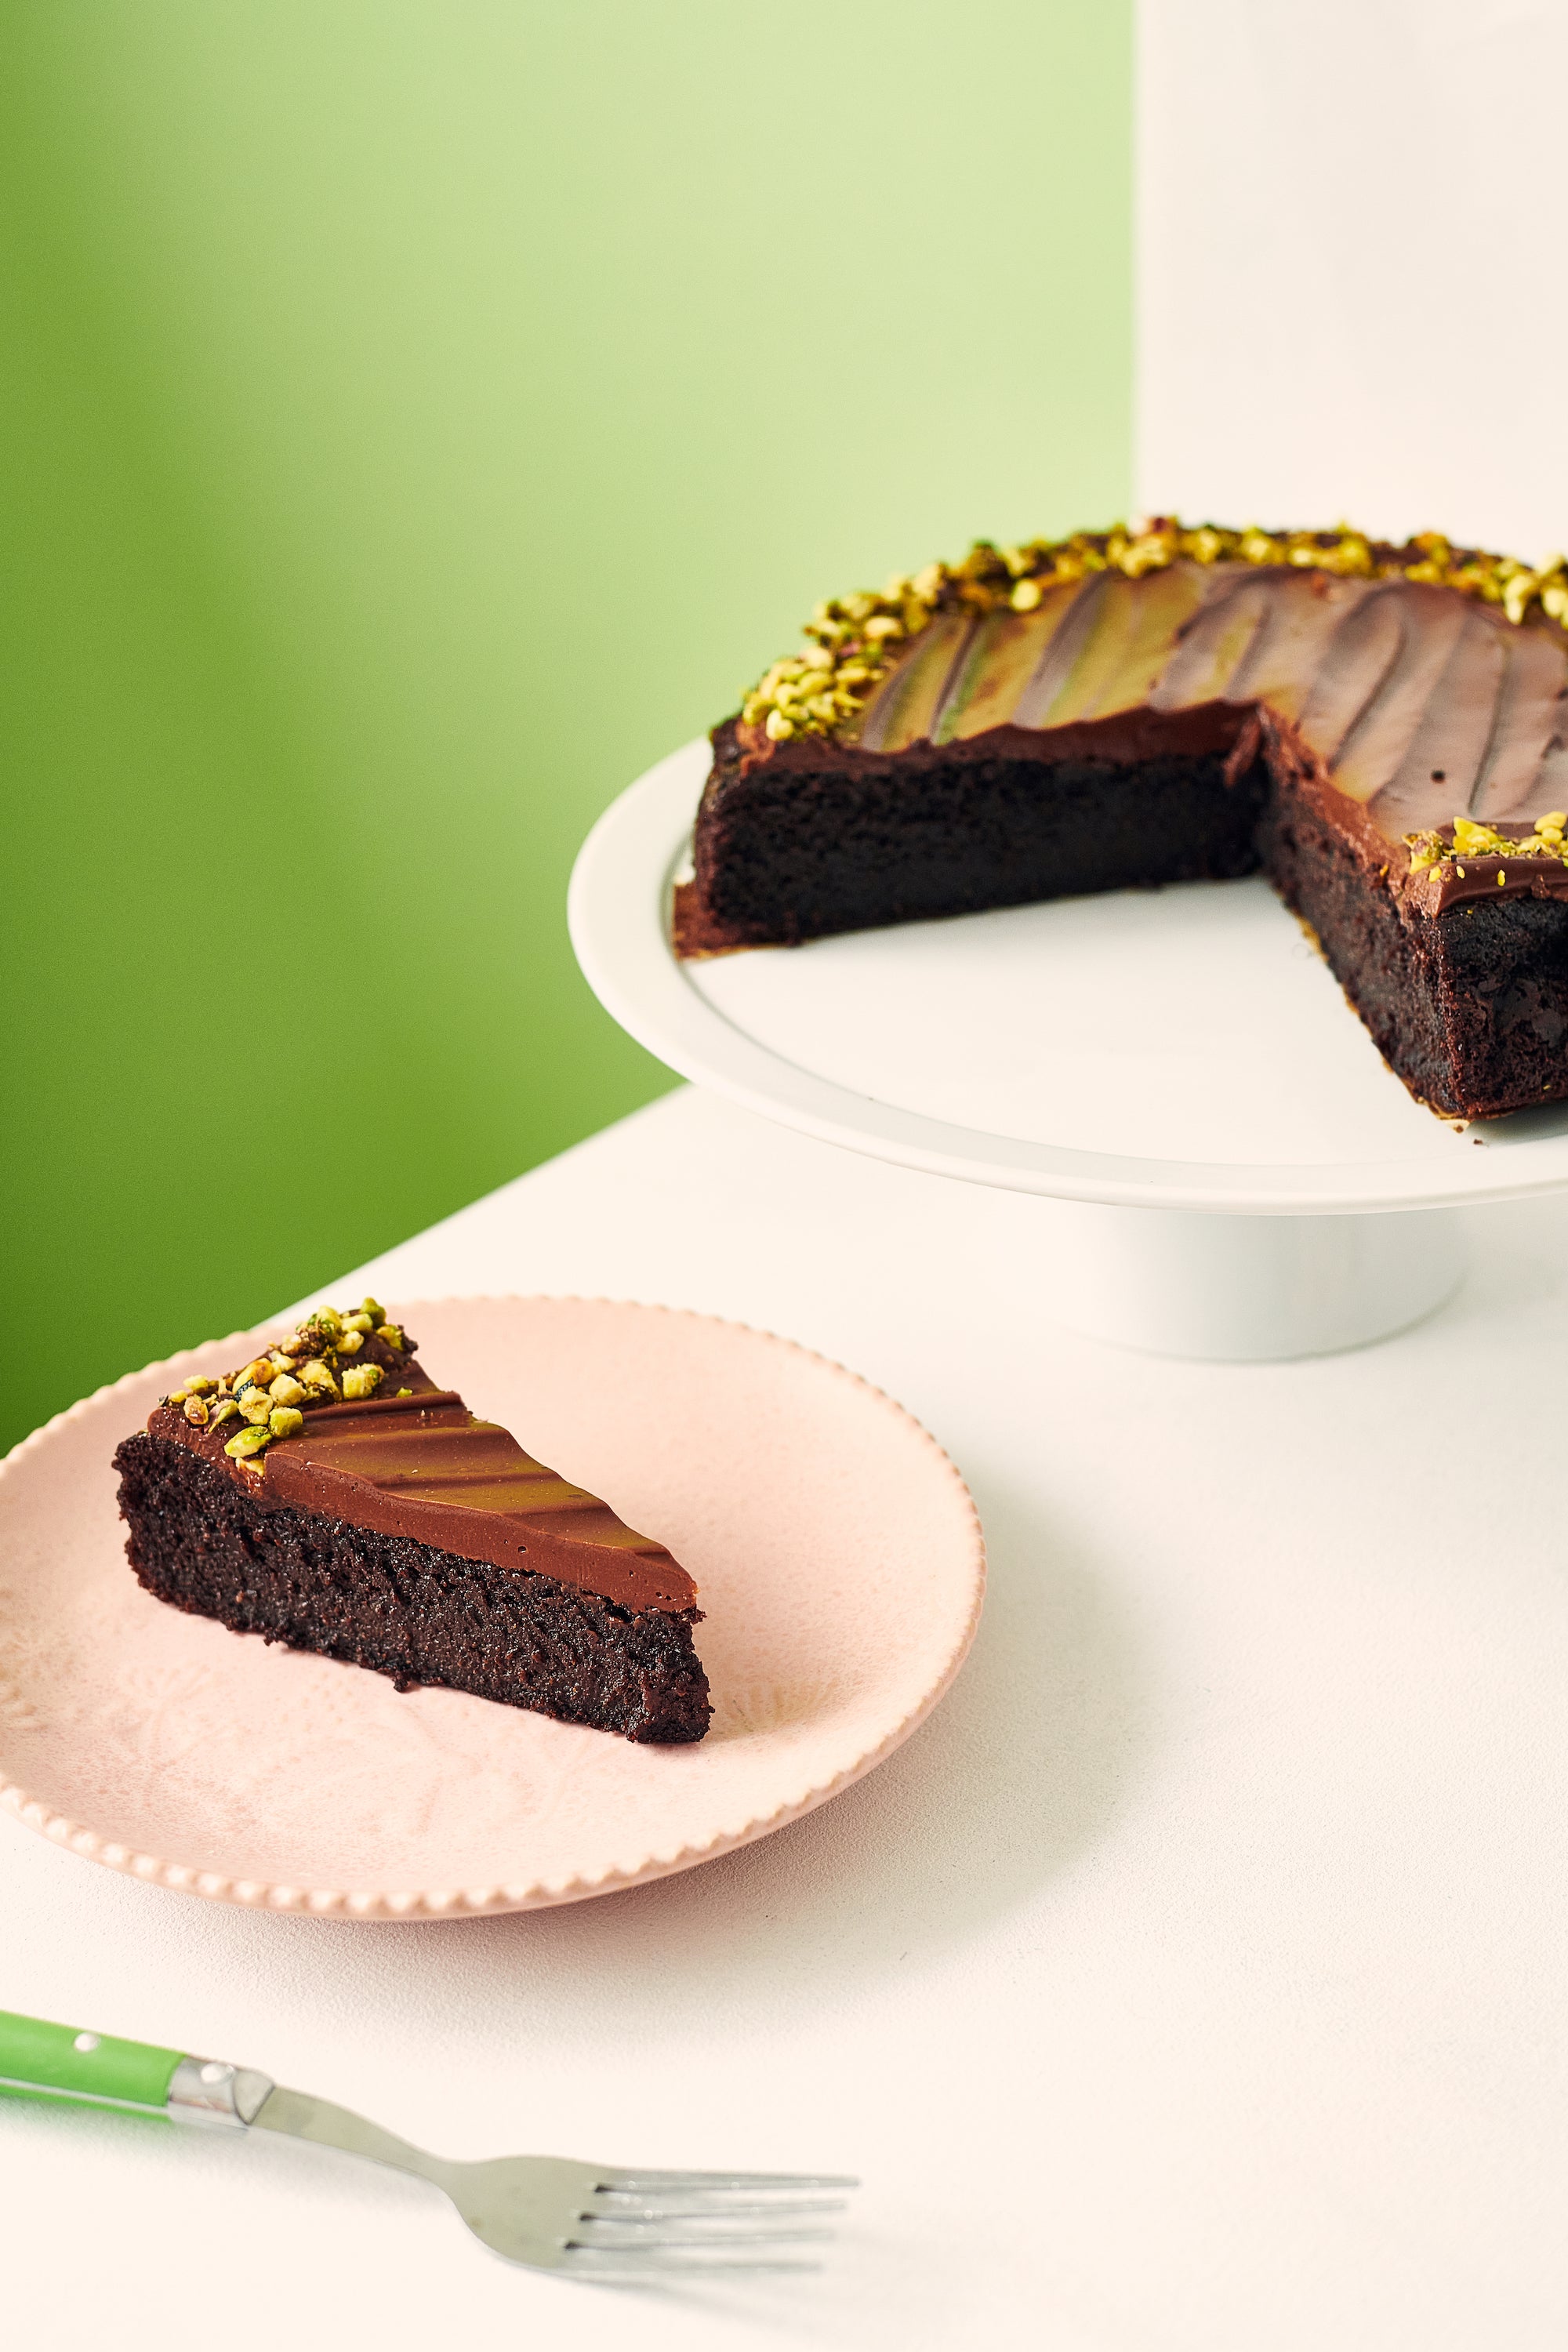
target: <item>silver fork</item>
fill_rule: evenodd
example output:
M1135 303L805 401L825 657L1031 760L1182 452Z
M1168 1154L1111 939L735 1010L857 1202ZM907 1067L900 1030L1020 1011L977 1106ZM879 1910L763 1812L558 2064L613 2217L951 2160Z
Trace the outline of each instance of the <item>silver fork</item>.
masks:
M426 2179L445 2191L471 2232L510 2262L581 2277L637 2278L713 2271L797 2271L819 2268L816 2260L777 2250L831 2239L822 2218L844 2210L845 2197L823 2193L854 2188L855 2179L840 2176L635 2169L552 2158L521 2156L463 2163L435 2157L343 2107L285 2087L268 2087L249 2125L341 2149Z
M845 2176L680 2171L605 2166L545 2157L514 2157L463 2163L433 2156L333 2103L281 2086L258 2071L0 2011L0 2092L52 2096L226 2129L270 2131L354 2154L428 2181L444 2191L475 2236L509 2261L577 2277L637 2281L713 2272L813 2270L817 2262L787 2250L831 2238L823 2218L841 2210L856 2179Z

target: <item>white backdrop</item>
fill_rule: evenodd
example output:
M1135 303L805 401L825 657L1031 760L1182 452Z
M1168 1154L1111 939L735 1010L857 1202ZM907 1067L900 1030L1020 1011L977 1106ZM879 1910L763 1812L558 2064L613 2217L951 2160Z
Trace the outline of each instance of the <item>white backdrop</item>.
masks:
M1140 12L1138 499L1142 509L1229 521L1311 526L1348 519L1394 535L1429 527L1533 560L1568 543L1568 0L1142 0Z

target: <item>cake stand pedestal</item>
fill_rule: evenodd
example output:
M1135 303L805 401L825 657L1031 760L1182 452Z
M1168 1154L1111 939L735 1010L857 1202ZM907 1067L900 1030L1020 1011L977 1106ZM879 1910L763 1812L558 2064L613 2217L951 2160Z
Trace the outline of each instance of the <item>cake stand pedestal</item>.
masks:
M1568 1108L1462 1128L1433 1117L1389 1073L1310 941L1261 881L1197 885L1025 907L683 964L668 947L668 905L709 762L700 741L665 759L620 796L587 837L572 877L568 920L587 982L616 1021L665 1063L693 1081L818 1139L949 1179L1040 1195L1037 1255L1019 1265L1020 1309L1130 1347L1184 1357L1261 1360L1355 1348L1408 1327L1442 1305L1463 1279L1467 1206L1568 1186Z
M1040 1204L1054 1319L1091 1337L1159 1354L1223 1360L1268 1360L1333 1352L1367 1344L1411 1327L1445 1304L1459 1286L1467 1266L1463 1213L1443 1210L1365 1215L1233 1216L1057 1202Z

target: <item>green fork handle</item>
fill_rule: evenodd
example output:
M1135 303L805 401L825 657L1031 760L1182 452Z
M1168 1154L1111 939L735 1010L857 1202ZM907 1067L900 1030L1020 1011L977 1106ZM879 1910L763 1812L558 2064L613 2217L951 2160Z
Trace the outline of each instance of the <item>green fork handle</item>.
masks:
M167 2116L171 2084L184 2053L0 2011L0 2095L52 2097Z

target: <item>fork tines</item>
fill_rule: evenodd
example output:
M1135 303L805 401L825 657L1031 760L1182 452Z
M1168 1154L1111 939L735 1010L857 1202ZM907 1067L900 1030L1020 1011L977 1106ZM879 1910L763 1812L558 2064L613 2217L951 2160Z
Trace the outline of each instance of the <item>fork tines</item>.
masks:
M598 2193L607 2190L790 2190L849 2189L860 2185L857 2176L841 2176L752 2172L706 2172L678 2170L620 2169L605 2173Z
M624 2277L637 2273L728 2270L805 2271L817 2269L818 2263L772 2250L830 2239L832 2230L814 2225L816 2217L844 2210L843 2196L800 2193L853 2189L858 2182L847 2176L649 2171L605 2173L566 2242L574 2271Z

